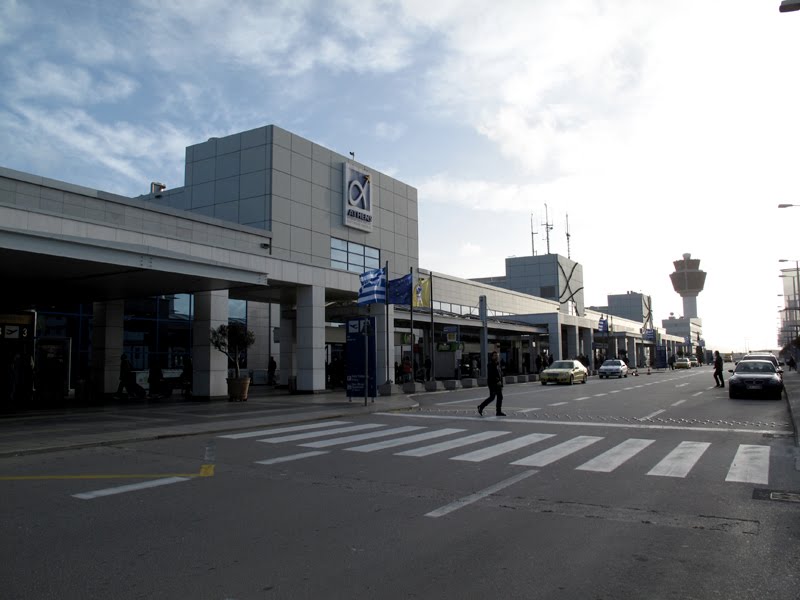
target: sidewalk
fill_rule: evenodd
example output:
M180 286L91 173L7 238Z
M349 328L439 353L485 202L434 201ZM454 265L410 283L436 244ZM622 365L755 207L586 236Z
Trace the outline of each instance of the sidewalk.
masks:
M319 394L291 395L286 390L277 390L264 386L251 387L247 402L208 401L198 402L173 400L132 402L109 406L33 412L10 415L0 418L0 457L5 457L95 446L240 430L323 419L344 418L373 412L406 410L418 406L417 402L404 395L379 397L365 405L363 397L349 400L343 390Z
M788 399L788 408L790 416L794 429L794 436L795 446L800 447L800 373L797 371L790 371L786 370L783 375L785 392Z

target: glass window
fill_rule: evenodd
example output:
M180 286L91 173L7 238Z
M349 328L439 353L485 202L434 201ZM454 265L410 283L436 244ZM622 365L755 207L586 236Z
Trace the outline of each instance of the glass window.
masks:
M364 272L364 268L356 265L348 265L347 271L348 269L348 271L360 274Z
M346 241L334 238L331 238L331 247L332 249L347 250L347 243Z
M349 254L348 257L348 261L351 266L356 266L363 267L365 259L363 255L359 255Z
M379 251L378 249L366 246L365 248L365 252L366 256L374 258L379 258Z
M367 268L376 269L374 268L379 268L379 263L378 259L374 258L370 258L368 257L366 258L365 259L365 267Z
M345 262L332 261L331 263L331 267L335 269L347 270L347 263Z
M363 256L364 252L364 246L360 244L352 242L348 242L348 252L358 254Z
M246 301L243 300L229 299L228 303L229 307L229 320L246 321L247 312L247 308Z
M346 251L335 249L331 249L331 261L337 261L347 263L347 256L348 256Z

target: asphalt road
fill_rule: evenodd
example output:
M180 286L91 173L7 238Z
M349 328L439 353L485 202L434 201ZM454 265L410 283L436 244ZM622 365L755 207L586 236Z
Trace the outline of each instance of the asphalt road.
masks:
M486 388L419 395L420 408L411 412L374 414L247 431L124 444L3 459L0 582L1 598L195 598L206 599L345 598L750 599L798 599L800 589L800 474L785 401L728 400L726 390L715 389L709 368L566 386L517 385L506 388L505 418L479 417L475 409Z

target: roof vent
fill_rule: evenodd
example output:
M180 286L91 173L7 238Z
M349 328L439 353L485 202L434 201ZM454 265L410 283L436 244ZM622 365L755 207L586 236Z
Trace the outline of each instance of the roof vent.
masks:
M162 183L153 181L151 184L150 193L156 196L156 197L160 197L161 193L166 189L166 185Z

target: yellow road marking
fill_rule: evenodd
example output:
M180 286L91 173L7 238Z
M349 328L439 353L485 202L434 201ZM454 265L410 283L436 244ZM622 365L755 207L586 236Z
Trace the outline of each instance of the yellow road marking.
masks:
M0 476L0 481L21 481L44 480L86 480L109 479L150 479L180 477L188 478L205 477L213 477L215 464L203 464L198 473L184 474L97 474L71 475L40 475L18 476Z

